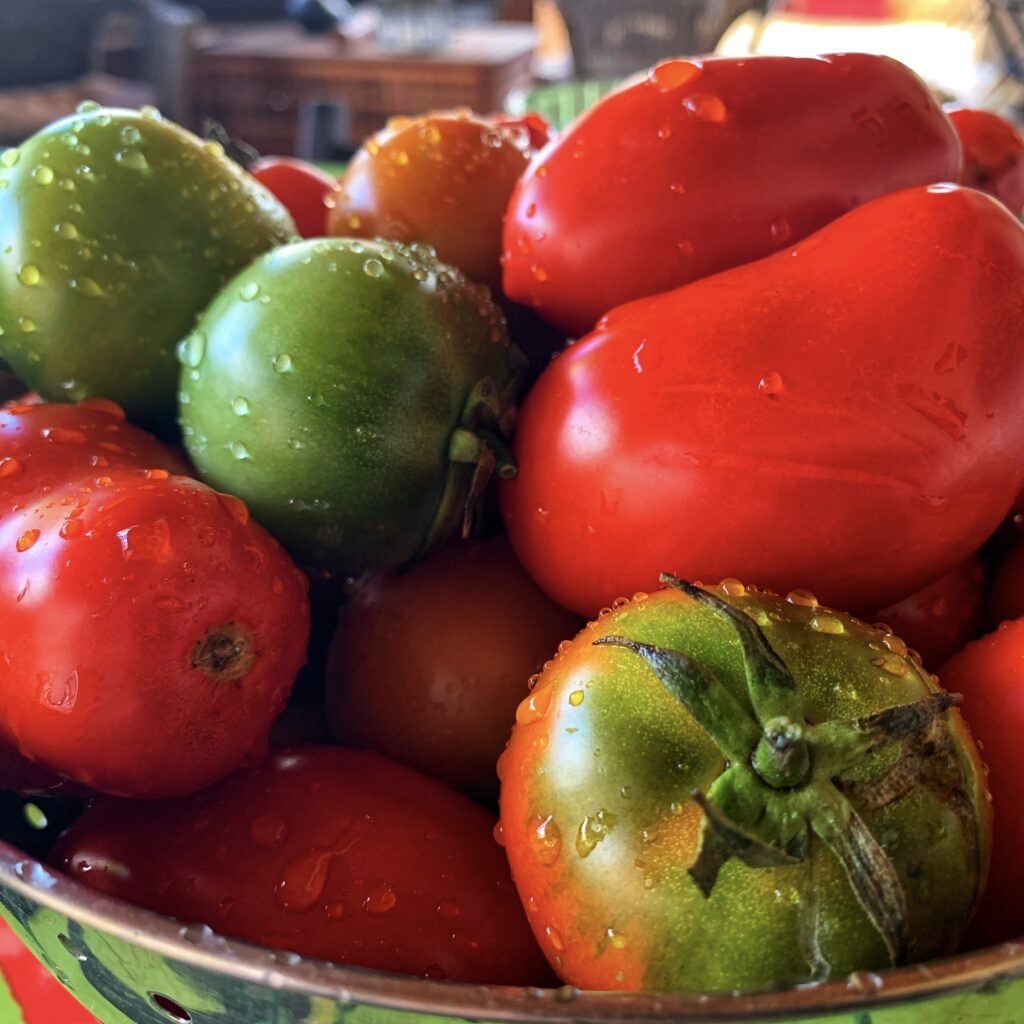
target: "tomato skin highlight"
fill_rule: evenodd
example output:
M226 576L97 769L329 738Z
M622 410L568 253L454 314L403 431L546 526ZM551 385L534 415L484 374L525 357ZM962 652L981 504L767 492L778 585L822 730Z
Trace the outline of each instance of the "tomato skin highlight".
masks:
M332 645L327 677L327 711L334 735L348 745L369 747L443 781L478 799L493 800L497 793L495 763L504 746L515 708L527 691L527 681L554 653L559 643L577 633L581 620L551 602L526 575L502 536L483 541L454 541L404 574L378 578L360 588L342 610Z
M800 907L814 891L819 907L821 949L836 978L855 970L885 966L885 953L835 857L812 844L804 863L756 870L730 860L707 899L687 871L696 860L702 818L693 790L708 793L726 769L720 749L638 657L595 642L613 634L683 652L707 668L736 696L745 690L740 645L728 627L694 611L694 603L673 590L664 589L617 604L563 647L519 709L507 751L500 760L502 829L512 872L537 939L563 981L586 989L728 991L790 985L808 980L809 969L800 940ZM978 897L991 833L981 763L959 714L951 711L946 722L973 811L969 825L953 807L920 791L872 810L850 798L870 830L886 834L885 847L899 868L908 900L913 961L954 950ZM905 653L901 640L815 603L805 591L784 600L752 591L732 580L707 588L754 619L791 671L811 723L859 716L921 698L938 687ZM858 778L879 778L891 762L860 765Z
M208 786L250 757L263 756L270 724L281 709L304 657L309 624L306 580L274 541L252 520L241 502L187 478L154 471L121 468L77 480L21 504L0 518L0 629L6 639L0 669L0 733L31 761L97 790L136 797L170 797Z
M963 108L950 111L948 115L960 139L964 160L961 183L988 193L1003 202L1014 215L1020 217L1024 209L1024 139L1012 123L990 111Z
M511 300L531 306L545 319L577 337L589 330L607 309L768 255L800 240L861 203L908 186L960 180L961 157L958 140L946 116L914 73L890 58L854 53L811 58L761 56L668 61L599 102L534 159L510 200L503 237L504 289Z
M545 984L551 976L525 922L502 852L492 840L493 816L447 787L373 753L330 747L306 747L278 752L257 768L238 772L211 790L173 802L98 801L60 840L51 861L87 885L134 903L183 920L204 922L223 934L317 958L448 980L502 984Z
M945 689L963 694L962 712L988 766L988 783L991 790L994 827L991 866L985 892L966 940L969 949L1019 938L1024 931L1024 907L1020 898L1024 887L1024 781L1020 763L1020 744L1024 729L1024 619L1003 623L999 628L967 646L941 669L940 678Z
M335 180L315 166L294 158L275 156L259 158L249 169L249 173L280 201L289 212L301 238L322 237L326 235L328 210L326 199L335 187Z
M522 404L514 446L519 474L499 487L509 541L532 577L560 604L588 616L616 598L653 587L663 569L694 580L738 577L782 593L805 586L830 605L864 615L910 594L969 557L996 528L1020 489L1024 423L1019 397L1024 361L1024 231L998 202L973 190L942 186L906 190L862 206L786 252L612 311L594 332L554 359Z

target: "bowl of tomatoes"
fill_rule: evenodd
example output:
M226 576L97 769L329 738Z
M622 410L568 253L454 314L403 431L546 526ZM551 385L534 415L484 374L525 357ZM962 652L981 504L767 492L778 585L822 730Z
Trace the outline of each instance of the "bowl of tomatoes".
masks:
M911 1022L1015 1021L1024 998L1019 736L1024 726L1024 548L1018 511L1024 483L1024 311L1023 144L1010 125L944 112L914 73L886 57L842 53L818 58L671 59L624 83L558 134L539 121L453 111L395 119L361 148L337 183L297 161L257 160L223 136L203 141L155 112L86 105L0 156L0 354L13 374L0 418L0 912L17 936L102 1024L381 1021Z

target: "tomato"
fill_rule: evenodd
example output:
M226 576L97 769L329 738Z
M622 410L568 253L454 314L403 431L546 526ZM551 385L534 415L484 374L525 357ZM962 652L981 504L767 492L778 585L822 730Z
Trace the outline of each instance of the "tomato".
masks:
M0 495L9 500L16 496L53 491L81 473L100 475L109 467L126 466L147 469L163 469L180 475L188 472L187 462L179 453L126 421L121 408L107 399L93 398L74 404L46 403L21 399L0 406Z
M878 610L871 617L872 621L884 623L913 649L917 651L928 668L935 670L981 633L986 576L984 564L979 556L972 556L939 579L897 603Z
M1021 770L1020 745L1024 729L1024 620L1003 623L997 630L967 646L941 669L942 683L949 691L963 694L963 712L988 768L994 815L994 831L991 868L982 902L968 937L971 947L1019 938L1024 932L1024 905L1021 900L1024 881L1024 774Z
M821 980L953 952L979 894L987 856L988 811L980 762L960 717L898 639L817 604L807 591L783 599L751 591L732 579L706 591L683 583L621 603L560 650L520 709L500 770L502 831L515 881L538 939L562 980L584 988L700 991L747 990Z
M949 111L949 117L960 139L964 158L963 174L960 180L964 184L992 194L1006 205L1008 209L1018 217L1024 212L1024 139L1012 123L992 112L967 108Z
M95 889L183 920L203 922L220 933L322 959L449 980L510 984L544 983L550 976L526 923L501 851L492 840L493 816L449 788L374 754L327 747L307 747L278 753L258 767L235 774L211 790L174 802L97 801L63 836L52 856L53 863Z
M530 148L536 151L544 147L552 138L552 129L543 116L535 112L527 112L521 115L494 114L487 119L500 128L510 128L522 130L527 134Z
M304 656L309 627L306 582L277 544L251 520L243 503L165 470L110 469L11 505L0 519L0 635L4 636L0 673L0 734L31 761L96 789L128 796L170 796L189 792L218 780L247 758L263 754L270 724L281 709Z
M99 395L121 404L132 421L168 428L176 416L177 369L174 348L225 281L263 252L293 237L294 227L286 211L271 194L224 155L220 147L203 141L155 113L108 109L85 103L76 114L55 122L0 159L0 354L26 383L49 399L73 400Z
M788 251L613 311L592 334L555 359L529 394L521 410L514 449L519 474L501 488L509 539L528 572L558 603L588 615L620 596L651 588L665 566L690 578L713 579L733 574L781 592L809 586L827 603L862 615L908 596L968 558L995 529L1020 489L1024 430L1019 383L1024 366L1024 230L996 201L972 190L940 186L906 190L868 203Z
M335 180L318 168L304 161L286 157L262 157L248 168L250 174L280 200L291 216L300 235L304 238L321 237L327 234L327 197L334 190Z
M502 219L515 183L526 168L530 158L529 135L525 128L498 126L467 113L433 114L414 119L394 119L384 130L365 143L349 165L332 200L328 224L331 235L388 238L403 242L418 242L432 245L440 259L457 267L471 279L500 290Z
M986 621L993 627L1005 621L1014 620L1024 617L1024 539L1018 536L1000 560L995 569L986 602Z
M533 161L511 198L504 227L504 290L510 299L530 306L575 337L589 330L604 312L626 301L665 290L785 248L867 200L910 185L958 180L961 164L958 140L945 115L913 72L889 58L854 53L812 58L766 56L667 61L594 105Z
M67 784L65 780L23 758L12 743L0 735L0 789L26 794L43 793L63 789Z
M359 589L341 612L332 647L327 678L327 706L333 732L343 743L375 749L478 798L493 799L498 791L494 764L503 748L516 706L526 690L527 677L539 670L561 642L578 631L580 620L551 602L524 573L503 537L477 542L455 541L405 574L379 578Z
M0 1011L5 1013L4 1020L10 1024L99 1024L34 956L1 917L0 919Z
M255 517L302 559L351 577L404 565L458 531L497 461L499 472L509 470L502 439L510 430L524 358L508 341L503 318L485 291L420 248L384 242L332 239L294 244L259 259L217 297L182 346L181 420L187 448L204 480L247 501Z

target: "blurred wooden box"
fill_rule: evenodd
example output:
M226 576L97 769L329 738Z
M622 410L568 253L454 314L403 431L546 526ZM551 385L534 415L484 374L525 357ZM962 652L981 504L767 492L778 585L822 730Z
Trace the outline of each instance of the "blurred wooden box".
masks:
M290 153L294 150L301 110L308 104L335 103L348 112L350 143L357 144L382 127L390 116L463 106L485 113L500 110L509 91L529 85L537 34L530 25L497 22L455 29L448 43L436 52L417 54L390 53L381 49L373 38L346 44L333 36L310 36L290 22L255 25L211 25L201 30L192 70L192 108L196 124L210 116L231 132L264 153Z

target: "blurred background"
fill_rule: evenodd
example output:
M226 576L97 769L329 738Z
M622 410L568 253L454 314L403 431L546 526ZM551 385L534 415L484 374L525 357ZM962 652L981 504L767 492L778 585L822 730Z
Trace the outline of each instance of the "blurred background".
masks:
M915 68L945 101L988 107L1020 122L1024 108L1024 0L553 0L113 0L0 0L0 144L13 145L87 98L111 105L152 105L198 131L208 117L264 153L289 154L322 161L343 160L390 116L441 108L470 107L480 112L537 110L559 127L623 78L667 56L712 52L808 54L845 49L889 53Z

